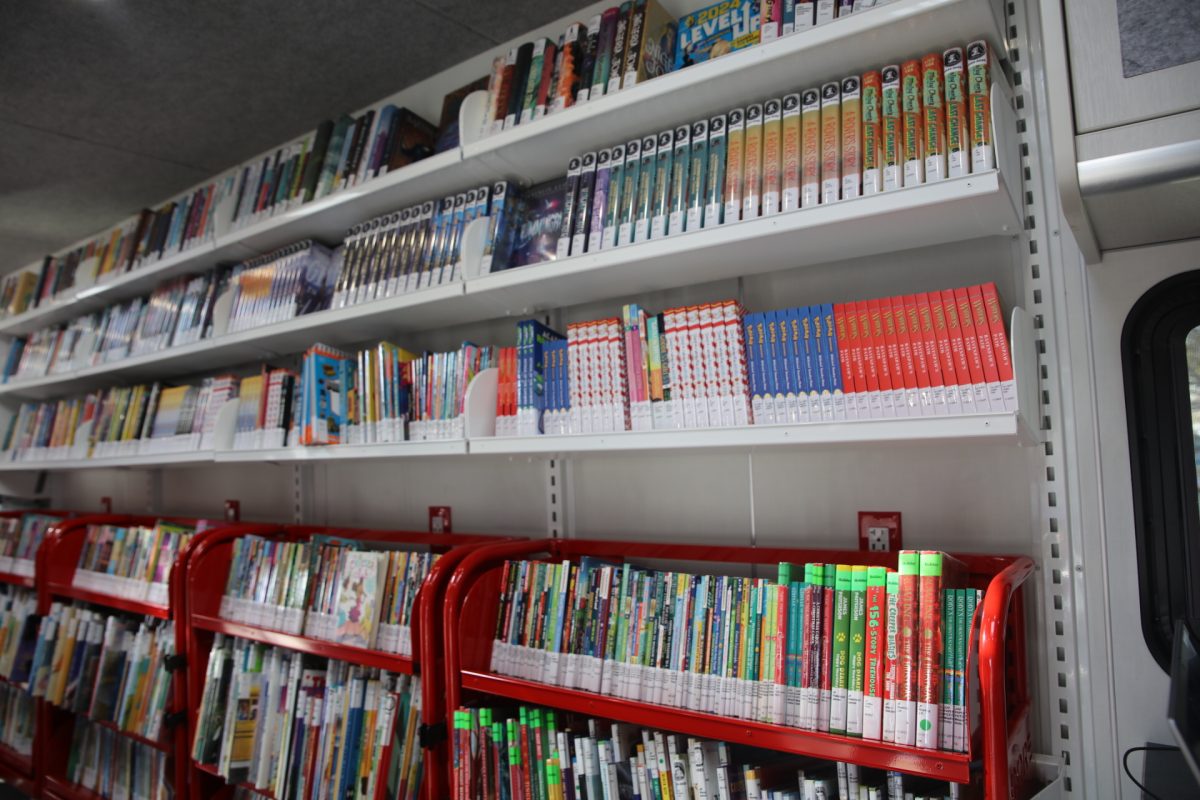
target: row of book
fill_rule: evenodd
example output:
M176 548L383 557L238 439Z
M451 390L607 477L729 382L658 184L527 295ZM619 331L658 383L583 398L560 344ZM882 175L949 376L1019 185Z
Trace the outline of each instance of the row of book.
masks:
M574 717L551 709L521 706L515 709L465 708L453 712L453 800L701 800L928 800L961 797L961 785L864 768L852 764L795 757L621 723Z
M21 687L0 683L0 747L26 757L32 756L35 719L35 704L33 698Z
M410 110L388 104L355 115L343 114L336 120L325 120L312 132L246 163L234 170L236 181L230 226L234 230L375 178L432 154L438 133L437 128Z
M164 752L81 717L76 718L65 773L69 782L107 800L169 800L173 795L168 782L168 754Z
M823 2L785 2L781 0L721 2L674 19L656 0L628 0L591 16L586 23L574 22L557 39L541 38L520 45L493 59L481 132L484 137L531 122L574 105L598 99L684 67L820 25L876 5L876 0L827 0Z
M175 649L174 622L149 618L137 619L123 614L108 614L75 605L55 602L41 622L31 668L30 694L58 707L83 715L92 721L109 723L119 729L157 742L163 731L163 721L171 690L171 673L164 665Z
M416 596L438 555L430 553L411 552L383 542L318 535L303 543L249 536L236 539L220 610L220 617L234 621L324 639L351 646L412 656L411 626Z
M0 518L0 572L31 578L35 576L35 562L38 549L49 528L61 521L60 517L30 512L16 516Z
M971 739L968 656L979 592L967 586L967 569L953 557L934 551L900 551L898 572L879 567L810 563L800 568L781 563L777 581L654 570L584 558L579 563L505 562L491 662L492 672L638 701L918 747L966 753Z
M38 460L98 458L198 449L214 433L217 414L236 389L237 380L229 376L204 379L200 385L165 386L160 383L104 389L79 397L53 401L23 403L11 418L3 440L3 455L10 460ZM86 436L79 435L87 424Z
M342 263L333 295L333 307L340 308L461 280L464 276L460 265L463 255L464 231L473 220L486 217L504 204L506 183L501 182L495 190L485 185L436 200L427 201L367 221L351 228L345 239Z
M391 674L309 656L217 634L210 652L191 755L197 763L214 765L229 782L246 782L278 800L378 800L383 797L404 800L419 797L423 761L417 735L421 707L420 678Z
M543 38L521 44L493 60L481 134L489 135L527 123L574 105L625 89L671 71L674 60L674 47L677 24L657 0L637 0L609 8L591 17L587 24L573 23L555 40Z
M331 249L311 240L306 240L241 263L234 268L229 281L231 298L228 322L225 328L227 332L236 332L289 319L329 307L338 264Z
M474 219L489 215L492 190L486 185L436 201L430 201L357 225L348 232L343 245L333 250L309 239L236 264L217 267L203 274L166 281L147 296L124 301L60 325L49 327L13 340L5 362L4 380L62 374L135 356L190 344L199 340L279 322L332 307L339 308L460 279L458 268L464 228ZM504 207L506 183L499 183L498 208ZM219 301L227 295L229 300L224 311Z
M151 526L89 525L73 579L75 587L133 600L144 600L157 605L167 605L170 573L178 553L185 549L195 533L204 530L207 524L202 521L199 526L160 520Z
M996 286L990 284L856 302L818 305L747 314L733 300L671 309L656 315L635 304L625 305L621 317L569 324L566 337L534 320L518 323L516 348L500 348L497 404L497 435L559 434L847 420L1013 411L1017 404L1012 356Z
M322 345L313 346L304 357L299 404L299 443L303 445L354 444L409 440L458 439L465 435L463 415L467 387L476 374L496 364L496 348L465 342L458 350L441 353L427 352L418 357L386 342L355 355Z
M47 255L38 271L24 270L8 275L0 284L0 313L6 316L15 315L40 306L73 290L76 286L105 281L213 239L216 232L216 211L232 190L232 176L221 176L153 210L145 209L82 245L60 255Z
M38 628L36 591L30 588L20 587L10 584L0 584L0 675L7 684L22 685L28 683Z
M974 41L965 50L959 47L768 100L573 158L568 165L561 230L555 244L558 258L848 199L992 169L995 163L991 129L989 54L986 42Z

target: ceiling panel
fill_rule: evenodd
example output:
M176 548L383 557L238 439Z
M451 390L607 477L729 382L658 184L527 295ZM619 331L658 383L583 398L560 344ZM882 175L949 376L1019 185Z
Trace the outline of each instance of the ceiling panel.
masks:
M0 0L0 271L8 271L85 236L231 165L313 128L319 120L366 105L563 14L563 6L548 0L437 1L282 0L137 3L132 0L44 0L34 3Z

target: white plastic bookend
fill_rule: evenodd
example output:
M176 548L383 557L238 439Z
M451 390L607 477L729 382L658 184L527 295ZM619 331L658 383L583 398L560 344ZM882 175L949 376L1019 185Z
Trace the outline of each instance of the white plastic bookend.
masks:
M218 451L226 451L235 449L235 438L237 418L237 404L236 399L226 401L218 411L212 435L212 441L203 443L202 449L210 449Z
M228 332L232 310L233 294L231 290L227 289L214 301L212 330L210 338L215 338L224 335Z
M459 111L459 129L460 149L468 144L472 144L482 139L484 134L482 129L488 102L488 91L478 90L471 93L462 101Z
M77 292L90 288L96 284L96 269L98 265L98 259L93 258L81 263L76 271L74 287L74 291Z
M1014 307L1011 313L1009 332L1011 337L1010 352L1014 377L1013 381L1000 384L1006 410L1015 411L1033 431L1037 429L1031 423L1038 415L1037 365L1036 361L1034 325L1032 316L1021 307Z
M93 425L93 421L86 421L77 427L71 448L70 458L75 459L83 459L88 457L88 444L91 437Z
M498 368L490 368L482 371L473 378L468 386L464 400L466 435L468 439L491 437L496 436L496 408L498 388Z
M1014 97L1009 87L1001 79L993 82L990 93L992 134L993 148L996 166L1002 176L1006 178L1005 184L1014 208L1020 217L1023 204L1018 192L1020 183L1021 167ZM998 65L993 62L992 70L994 75L1001 75ZM1013 235L1019 231L1010 231Z
M485 216L474 219L466 225L463 231L460 252L460 260L454 269L454 274L461 280L468 280L480 277L485 273L483 269L483 255L486 242L487 233L490 223L490 217Z

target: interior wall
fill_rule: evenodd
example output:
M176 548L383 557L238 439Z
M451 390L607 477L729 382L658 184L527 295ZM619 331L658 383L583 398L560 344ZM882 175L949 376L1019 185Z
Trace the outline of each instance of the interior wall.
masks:
M1098 524L1085 530L1084 581L1090 621L1086 644L1098 690L1105 696L1093 698L1097 704L1112 705L1112 753L1096 753L1098 764L1110 766L1112 785L1121 787L1121 797L1141 796L1120 770L1121 755L1129 748L1152 742L1169 744L1174 740L1165 720L1170 678L1153 659L1145 643L1141 625L1130 462L1120 343L1123 327L1131 307L1149 288L1174 275L1200 268L1200 240L1106 253L1102 262L1085 270L1087 317L1079 322L1090 348L1091 393L1085 401L1088 407L1081 419L1094 414L1095 426L1091 455L1099 469L1093 499L1099 513ZM1130 759L1131 770L1141 775L1140 757Z

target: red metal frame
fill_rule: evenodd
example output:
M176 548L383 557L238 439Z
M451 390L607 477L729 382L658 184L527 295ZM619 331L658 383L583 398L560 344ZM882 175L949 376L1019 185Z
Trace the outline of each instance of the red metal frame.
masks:
M446 633L445 694L448 712L461 706L464 691L480 692L620 721L672 730L686 734L965 783L973 781L981 759L987 800L1008 800L1025 791L1029 764L1021 765L1019 755L1029 752L1028 725L1029 697L1020 586L1033 570L1033 562L1024 556L955 555L968 566L971 586L985 590L980 630L971 634L979 649L981 720L971 720L974 733L968 753L946 753L772 725L625 700L493 674L489 669L501 569L506 559L576 560L584 554L620 562L628 559L768 565L782 561L797 563L816 561L895 566L896 554L838 550L694 546L637 542L552 539L503 543L475 549L464 556L446 585L442 624Z
M422 723L433 726L445 719L445 703L441 685L443 644L436 610L444 593L444 583L463 554L478 546L508 541L495 536L349 529L314 526L234 524L195 536L177 560L174 575L183 575L172 583L172 605L183 612L187 625L177 625L177 651L187 654L186 680L176 682L178 706L188 709L187 742L192 742L213 634L220 632L320 656L412 675L422 664ZM300 541L318 533L362 540L427 546L442 554L418 594L414 607L412 634L415 658L339 645L325 641L221 620L218 613L232 554L233 542L249 534ZM196 764L190 759L190 746L184 746L188 786L199 797L209 798L227 795L230 789L210 765ZM426 750L422 796L428 800L444 798L446 748L443 744Z
M35 704L34 730L31 756L24 756L5 746L0 745L0 779L29 795L36 795L39 790L39 773L38 766L39 742L38 736L39 722ZM35 577L29 577L0 571L0 582L32 589L36 589L38 576L35 557ZM0 518L22 517L25 513L32 513L63 518L70 518L75 512L35 509L0 511Z
M152 525L161 519L196 525L197 519L149 515L95 514L70 518L50 529L38 551L36 569L39 614L45 615L56 598L83 601L126 612L164 619L175 617L177 633L183 618L173 611L172 605L164 606L104 594L74 587L73 579L88 527L92 525ZM43 794L71 800L83 800L98 796L70 783L64 772L76 715L38 699L37 704L37 727L35 731L35 769ZM176 787L184 787L179 781L180 748L188 746L183 726L164 730L163 740L156 742L109 724L99 723L127 737L168 753L167 772L174 772ZM175 680L171 698L178 698L177 688L181 681ZM170 580L175 581L176 573L173 565ZM176 797L183 797L183 791L177 788ZM174 709L184 708L175 702Z

